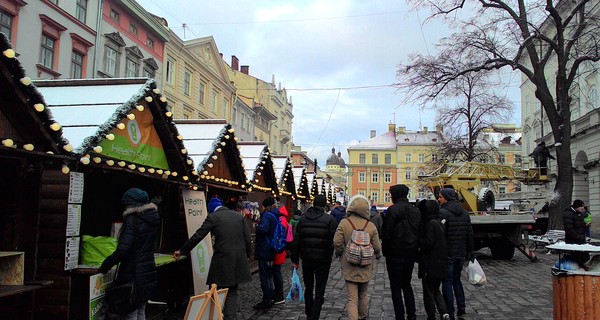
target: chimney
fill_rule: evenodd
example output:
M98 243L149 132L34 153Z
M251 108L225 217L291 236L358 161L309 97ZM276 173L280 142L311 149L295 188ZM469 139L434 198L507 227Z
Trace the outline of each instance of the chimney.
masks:
M239 71L239 59L234 55L232 55L231 58L231 68L236 71Z
M247 75L249 75L249 66L247 65L242 65L241 68L241 72Z
M223 59L223 53L219 53L221 59Z
M402 127L398 127L398 134L404 134L405 132L405 128L403 125Z
M388 126L388 132L394 133L395 131L395 124L393 123L389 123Z
M423 127L423 134L428 134L428 127Z
M440 134L443 133L443 125L439 124L437 125L436 126L436 132Z
M374 138L376 135L376 130L370 130L370 138Z

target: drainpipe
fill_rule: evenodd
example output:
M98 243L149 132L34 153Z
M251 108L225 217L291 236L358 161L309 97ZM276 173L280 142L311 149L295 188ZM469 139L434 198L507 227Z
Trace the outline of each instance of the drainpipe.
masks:
M93 67L92 78L96 78L97 77L98 65L97 53L100 51L98 47L99 42L100 44L101 30L101 25L103 13L103 0L99 0L98 3L98 14L96 24L96 32L97 32L94 45L95 49L93 52Z

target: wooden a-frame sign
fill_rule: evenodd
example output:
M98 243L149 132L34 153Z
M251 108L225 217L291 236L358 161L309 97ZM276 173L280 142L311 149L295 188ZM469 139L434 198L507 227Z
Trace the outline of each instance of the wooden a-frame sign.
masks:
M222 308L227 297L228 289L221 289L217 290L216 284L212 284L210 290L198 295L190 297L185 315L184 320L223 320Z

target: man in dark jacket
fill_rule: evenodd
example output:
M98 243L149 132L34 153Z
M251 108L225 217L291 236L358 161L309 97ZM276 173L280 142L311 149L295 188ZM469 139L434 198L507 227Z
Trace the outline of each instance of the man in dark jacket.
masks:
M300 258L302 259L303 278L305 287L305 312L307 316L307 320L315 320L319 319L324 299L325 288L327 283L333 254L333 239L338 224L335 218L325 212L324 208L327 202L325 195L317 195L313 202L313 206L308 209L301 217L297 225L291 259L296 268Z
M547 175L547 164L548 158L553 159L555 159L555 157L551 155L547 147L546 146L544 141L541 141L536 147L530 155L534 158L534 161L536 165L536 167L540 168L540 174L543 175Z
M421 213L424 223L424 230L419 239L420 249L420 255L418 275L422 280L424 305L427 315L428 320L436 320L436 306L441 319L450 319L443 296L440 290L440 285L447 275L447 271L448 261L445 230L442 223L439 211L439 204L434 200L424 200L419 202L418 207Z
M209 214L199 229L173 254L176 260L183 254L189 256L190 251L210 233L214 237L213 256L211 260L206 285L217 284L218 288L228 288L227 298L223 310L224 319L231 320L237 318L237 290L240 283L249 282L252 278L248 263L248 259L252 253L250 232L241 214L224 206L219 198L213 198L209 207Z
M336 220L338 223L344 218L346 214L346 210L345 207L342 206L340 201L336 201L333 208L330 213Z
M118 245L115 251L104 260L98 271L105 274L114 266L119 263L116 284L122 284L134 281L136 290L137 309L126 315L126 319L145 319L145 309L148 301L154 296L157 286L157 276L154 258L155 231L160 222L160 218L155 204L149 202L149 196L145 191L134 187L125 192L121 201L125 208L123 215L123 224L120 231Z
M386 263L391 289L395 315L396 320L405 319L405 311L407 319L416 319L416 312L414 296L411 284L411 280L415 262L417 261L419 245L418 239L421 229L421 216L417 208L409 203L407 197L410 189L405 185L399 184L390 187L390 193L394 204L388 208L387 212L383 218L382 228L382 244L383 254L386 258Z
M563 220L565 235L565 242L568 244L586 244L585 228L585 224L584 220L585 216L585 205L582 200L576 199L571 206L564 211L563 216ZM589 258L589 254L584 252L580 253L576 252L571 254L574 260L576 260L582 266Z
M273 304L274 293L273 270L273 262L276 253L269 242L273 235L280 216L280 213L275 200L273 197L268 197L263 200L262 204L264 208L259 224L256 228L255 249L255 259L257 260L259 269L259 277L263 294L262 301L252 307L255 309L260 310L270 309Z
M469 214L461 205L454 190L450 188L445 188L440 190L438 200L441 205L440 214L445 221L446 229L446 236L448 255L448 264L447 275L442 284L442 290L448 312L451 319L454 319L454 300L456 296L457 313L458 319L464 319L466 312L466 308L464 291L461 279L461 273L466 260L473 260L473 232Z

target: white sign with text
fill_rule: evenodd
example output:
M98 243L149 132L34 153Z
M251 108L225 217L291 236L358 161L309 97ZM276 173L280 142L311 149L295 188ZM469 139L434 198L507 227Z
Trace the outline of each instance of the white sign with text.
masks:
M206 284L207 277L213 252L211 234L209 233L190 253L189 257L191 260L193 272L194 291L196 295L201 294L209 288ZM200 191L186 190L182 191L188 236L190 237L199 229L204 222L208 214L206 199L204 192Z

